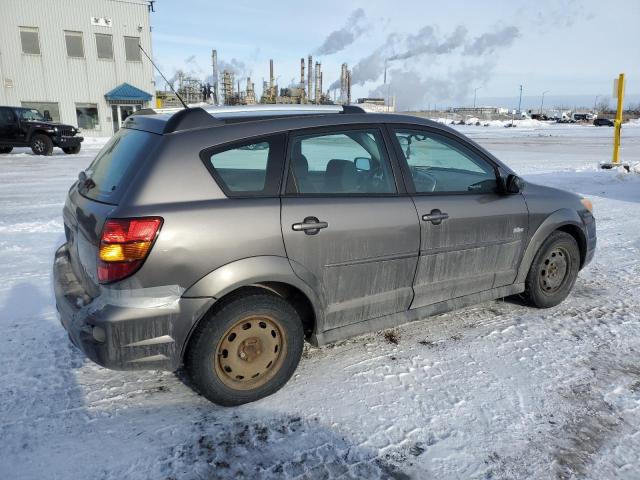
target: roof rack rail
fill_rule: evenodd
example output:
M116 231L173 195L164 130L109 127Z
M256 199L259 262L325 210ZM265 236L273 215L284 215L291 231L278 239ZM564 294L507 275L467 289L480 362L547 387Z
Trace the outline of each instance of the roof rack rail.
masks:
M186 108L146 108L135 112L127 118L126 124L131 125L141 123L143 117L164 114L169 116L165 119L166 123L160 129L163 134L197 128L220 126L224 124L278 117L309 115L336 114L362 114L367 113L361 107L350 105L319 105L299 104L295 105L279 104L257 105L227 106L202 105Z
M253 105L223 106L217 106L213 105L207 106L202 106L202 108L213 116L220 115L246 114L261 115L283 115L320 114L343 113L366 113L362 108L350 105L325 105L303 104L255 104Z

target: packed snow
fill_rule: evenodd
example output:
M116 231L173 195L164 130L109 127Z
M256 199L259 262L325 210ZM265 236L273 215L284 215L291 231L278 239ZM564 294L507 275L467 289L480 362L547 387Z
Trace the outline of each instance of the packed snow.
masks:
M578 192L592 199L598 224L598 247L594 262L581 273L571 297L556 308L538 311L511 299L490 302L318 349L308 347L293 379L274 396L237 408L221 408L208 402L185 386L182 374L154 371L131 372L108 371L90 362L70 344L55 311L50 276L53 252L64 240L61 210L68 187L101 147L103 139L86 139L81 154L69 157L56 148L54 157L37 157L25 148L0 158L0 319L0 479L120 479L299 478L492 479L537 478L639 479L640 468L640 176L620 170L600 170L597 164L610 160L613 129L570 125L522 125L516 128L457 126L529 180ZM640 128L623 128L623 161L640 164Z

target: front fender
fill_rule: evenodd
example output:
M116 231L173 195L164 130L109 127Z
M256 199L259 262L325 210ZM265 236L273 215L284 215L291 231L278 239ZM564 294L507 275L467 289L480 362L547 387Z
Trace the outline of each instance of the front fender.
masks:
M566 225L571 225L578 228L584 240L586 236L584 231L585 227L580 217L576 211L568 208L563 208L554 212L543 221L532 236L522 258L515 283L524 283L528 273L534 257L544 241L554 231Z

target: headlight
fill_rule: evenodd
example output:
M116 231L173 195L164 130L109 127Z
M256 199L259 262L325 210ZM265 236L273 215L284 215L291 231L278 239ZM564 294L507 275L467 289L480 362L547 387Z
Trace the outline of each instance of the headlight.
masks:
M592 214L593 214L593 206L592 202L588 199L586 198L582 198L581 201L582 205Z
M58 128L56 127L54 127L53 131L57 133L58 132Z

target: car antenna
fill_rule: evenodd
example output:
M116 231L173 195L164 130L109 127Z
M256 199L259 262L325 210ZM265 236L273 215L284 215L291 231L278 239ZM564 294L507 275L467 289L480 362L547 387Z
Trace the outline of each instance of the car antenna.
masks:
M182 98L177 92L174 88L173 86L166 78L147 53L139 43L138 46L140 50L141 50L148 59L153 66L158 72L179 100L185 109L186 109L190 108L188 106Z

